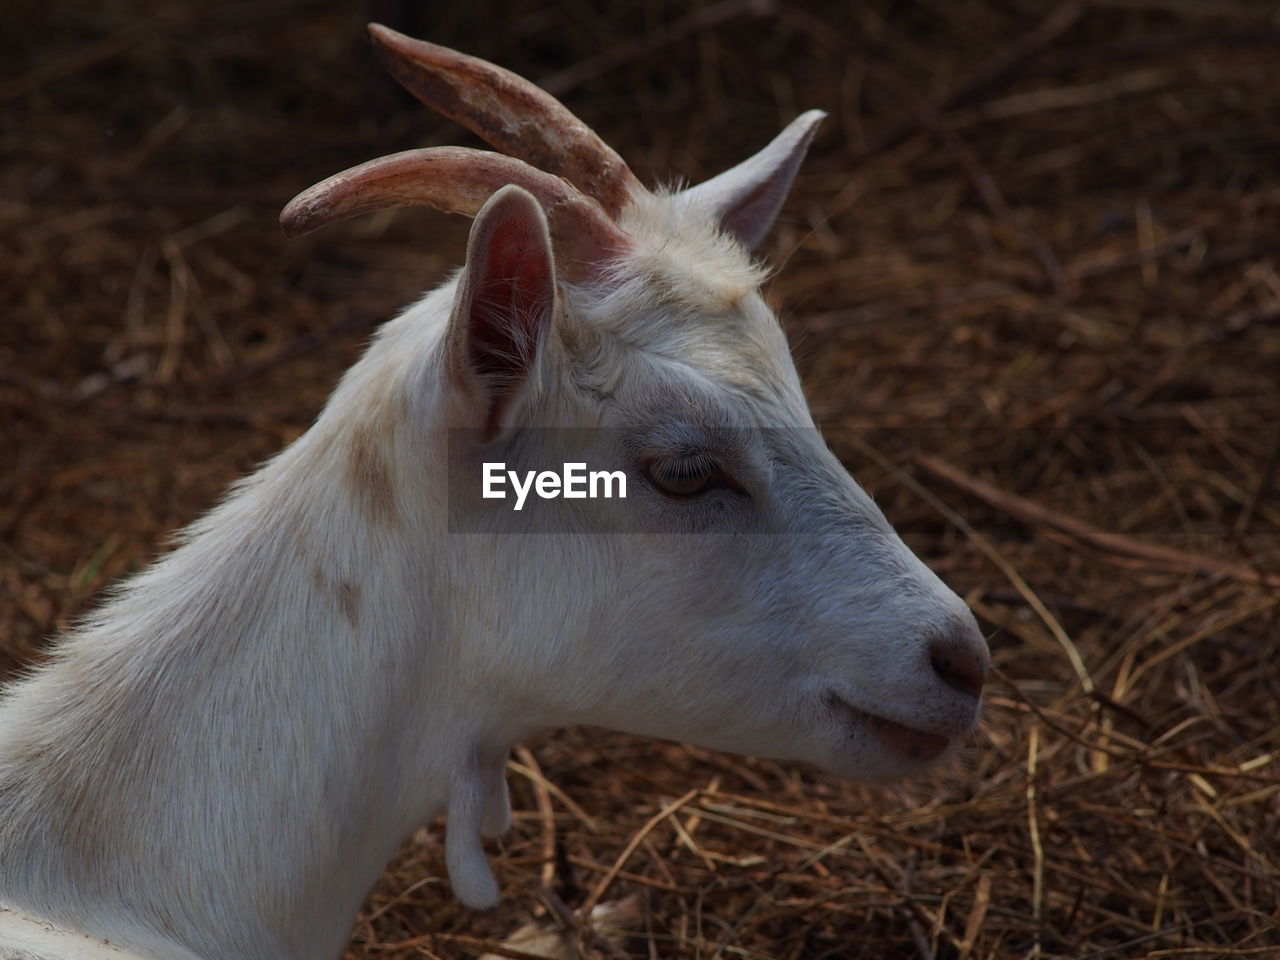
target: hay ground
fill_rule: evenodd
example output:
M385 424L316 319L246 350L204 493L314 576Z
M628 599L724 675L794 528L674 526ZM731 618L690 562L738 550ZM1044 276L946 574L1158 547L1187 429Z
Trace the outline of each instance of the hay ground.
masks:
M406 845L362 910L347 958L469 957L532 917L566 918L589 898L642 894L641 934L620 947L632 957L763 958L1280 957L1280 656L1280 273L1280 27L1272 4L1242 0L1098 0L1079 4L670 2L498 4L477 0L402 19L409 30L486 57L546 83L630 160L642 179L701 178L748 154L803 108L830 111L768 253L780 267L768 293L788 328L816 414L839 452L910 542L973 606L992 635L995 668L982 732L960 765L932 779L878 788L842 783L812 771L590 730L564 731L532 743L511 771L516 829L492 850L506 900L483 916L461 909L447 893L437 824ZM422 210L380 215L285 243L274 216L295 191L349 164L416 144L473 141L382 85L362 43L362 5L275 0L243 5L121 0L68 4L11 0L0 14L0 437L0 672L27 662L111 581L140 568L226 487L303 430L375 325L459 262L465 225ZM605 949L578 928L584 954Z

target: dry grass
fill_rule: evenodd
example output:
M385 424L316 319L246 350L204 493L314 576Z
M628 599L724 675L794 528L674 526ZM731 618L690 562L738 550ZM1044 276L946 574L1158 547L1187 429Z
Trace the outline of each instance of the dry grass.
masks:
M781 267L769 294L786 321L817 413L843 456L909 540L971 603L992 632L996 667L983 732L960 767L932 781L868 788L789 767L583 729L542 738L511 769L517 827L495 850L505 905L475 916L449 898L436 828L408 843L363 909L348 958L467 957L537 914L570 926L586 901L643 893L643 931L625 946L634 957L1280 957L1280 630L1280 167L1280 33L1269 3L1103 0L1066 7L971 0L950 4L641 3L613 10L568 0L507 15L500 4L453 5L408 28L545 80L649 178L704 177L748 153L803 107L830 111L771 252ZM111 580L137 569L232 479L300 433L374 324L458 262L463 225L422 211L383 215L286 244L274 214L295 191L349 163L423 142L466 142L459 132L400 101L376 80L361 43L363 11L295 0L246 5L108 0L89 6L21 1L0 12L0 261L0 421L6 453L0 477L0 672L27 661ZM584 954L602 948L579 926Z

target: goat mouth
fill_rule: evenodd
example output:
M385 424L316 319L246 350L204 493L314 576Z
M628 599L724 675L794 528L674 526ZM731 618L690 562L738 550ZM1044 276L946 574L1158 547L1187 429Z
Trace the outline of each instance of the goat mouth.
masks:
M835 694L828 692L823 698L824 705L854 729L864 728L870 730L892 751L914 761L929 762L940 756L950 745L950 739L945 736L916 729L879 715L868 712L854 706Z

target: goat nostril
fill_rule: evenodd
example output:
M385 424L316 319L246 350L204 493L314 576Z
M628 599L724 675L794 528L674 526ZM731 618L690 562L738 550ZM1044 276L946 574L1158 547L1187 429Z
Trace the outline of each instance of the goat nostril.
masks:
M930 663L937 675L951 687L963 693L976 697L980 696L986 677L986 660L972 646L959 640L935 640L930 647Z

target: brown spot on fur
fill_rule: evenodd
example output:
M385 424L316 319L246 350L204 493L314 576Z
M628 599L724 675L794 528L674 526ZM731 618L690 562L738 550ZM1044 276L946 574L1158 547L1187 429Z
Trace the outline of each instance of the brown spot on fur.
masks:
M312 569L312 581L319 595L333 598L342 614L354 631L358 626L361 585L347 580L330 580L320 565L316 564Z
M385 525L394 525L399 517L392 472L378 441L389 436L391 431L377 429L369 423L361 423L354 428L348 453L346 477L346 485L368 520Z
M357 627L361 589L360 585L349 581L341 581L336 585L335 593L338 604L341 611L354 631Z

